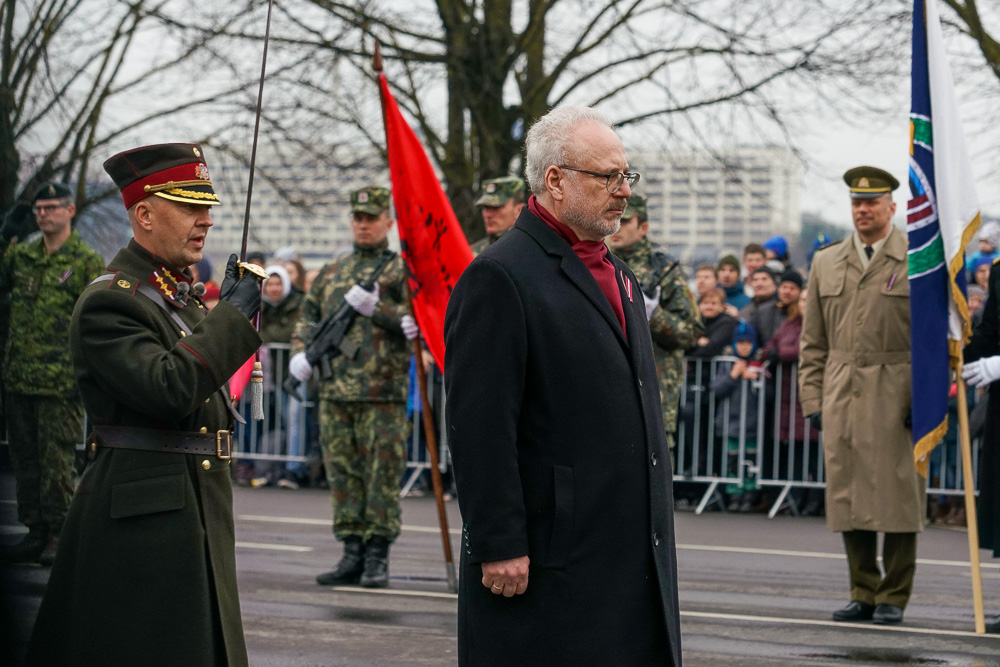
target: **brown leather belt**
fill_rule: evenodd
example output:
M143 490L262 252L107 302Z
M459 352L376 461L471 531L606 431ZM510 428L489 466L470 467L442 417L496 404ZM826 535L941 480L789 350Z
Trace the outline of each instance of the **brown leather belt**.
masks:
M99 448L112 448L172 453L216 456L219 460L229 460L231 456L231 433L227 430L222 430L212 433L204 433L181 431L170 431L118 426L97 426L88 438L86 453L91 460Z

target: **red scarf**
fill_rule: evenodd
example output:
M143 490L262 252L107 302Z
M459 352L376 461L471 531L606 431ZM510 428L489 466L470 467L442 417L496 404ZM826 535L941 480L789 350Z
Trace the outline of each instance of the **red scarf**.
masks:
M580 240L573 230L559 221L537 201L533 194L528 201L529 210L567 242L593 276L599 287L607 299L619 322L626 337L627 333L622 301L616 278L614 266L607 257L608 249L603 241L590 241Z

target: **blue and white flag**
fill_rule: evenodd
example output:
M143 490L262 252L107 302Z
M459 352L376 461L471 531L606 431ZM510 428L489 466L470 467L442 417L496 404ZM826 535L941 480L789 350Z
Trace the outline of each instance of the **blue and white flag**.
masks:
M971 335L971 321L967 302L964 249L981 224L970 159L966 149L949 66L947 62L935 0L914 0L911 87L909 183L911 194L907 215L912 361L912 414L915 462L920 473L927 476L927 456L946 434L951 368L960 360L962 348Z

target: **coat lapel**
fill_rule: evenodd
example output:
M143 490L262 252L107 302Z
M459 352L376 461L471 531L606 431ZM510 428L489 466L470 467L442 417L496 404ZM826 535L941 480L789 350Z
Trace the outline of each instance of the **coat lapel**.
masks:
M628 345L633 372L638 376L642 367L642 353L643 347L638 334L649 326L645 316L645 304L640 286L637 281L626 268L623 262L609 254L611 260L615 267L626 323L626 327L628 334Z
M608 301L592 275L570 246L541 220L524 207L516 225L538 242L547 253L559 258L560 268L570 280L587 298L601 314L612 329L624 348L628 348L628 342L623 334L621 326ZM626 318L626 326L630 328L631 324Z

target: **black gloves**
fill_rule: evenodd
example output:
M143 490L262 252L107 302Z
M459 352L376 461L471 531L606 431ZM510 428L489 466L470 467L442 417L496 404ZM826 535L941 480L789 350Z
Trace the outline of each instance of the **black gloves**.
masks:
M821 412L816 412L806 417L809 421L813 429L819 432L823 431L822 430L822 419Z
M772 368L776 366L780 363L780 354L777 348L772 348L768 353L766 360Z
M227 302L236 308L248 318L252 318L261 307L261 294L260 279L254 274L249 271L244 271L242 278L239 274L238 259L236 255L232 254L227 262L224 279L220 289L220 299Z

